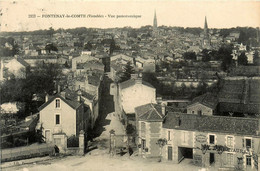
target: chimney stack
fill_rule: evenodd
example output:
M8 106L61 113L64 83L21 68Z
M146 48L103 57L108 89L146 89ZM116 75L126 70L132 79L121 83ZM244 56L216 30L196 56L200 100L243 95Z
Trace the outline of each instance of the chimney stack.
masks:
M166 104L164 103L161 104L162 110L162 114L165 115L166 113Z
M59 94L61 94L61 96L65 98L66 97L66 93L67 92L63 91Z
M45 97L45 101L46 103L49 99L49 95L47 93Z
M80 89L79 89L77 93L77 101L80 102L81 102L81 97L82 93Z
M61 93L60 92L61 89L59 83L57 86L57 93Z

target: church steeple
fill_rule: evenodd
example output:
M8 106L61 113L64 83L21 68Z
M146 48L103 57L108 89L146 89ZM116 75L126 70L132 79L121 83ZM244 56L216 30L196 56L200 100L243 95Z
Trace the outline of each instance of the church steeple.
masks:
M204 29L204 31L202 43L202 47L205 48L209 49L210 47L210 40L208 27L207 20L206 16L205 15Z
M207 37L208 37L208 28L207 19L205 15L204 29L204 36Z
M157 19L156 12L155 10L154 15L153 28L156 29L157 27Z

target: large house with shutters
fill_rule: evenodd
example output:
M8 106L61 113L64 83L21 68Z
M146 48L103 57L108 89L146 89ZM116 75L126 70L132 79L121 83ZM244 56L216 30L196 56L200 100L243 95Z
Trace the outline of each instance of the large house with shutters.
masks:
M147 104L135 108L136 119L137 121L136 125L138 136L138 145L140 155L146 158L151 157L160 157L160 152L164 160L168 160L174 163L179 163L183 160L187 159L191 159L195 165L207 167L213 166L216 167L226 167L235 168L240 167L246 170L257 170L260 157L260 118L254 118L232 117L193 114L189 114L171 111L164 107L157 104ZM161 152L157 143L159 139L164 139L166 143Z

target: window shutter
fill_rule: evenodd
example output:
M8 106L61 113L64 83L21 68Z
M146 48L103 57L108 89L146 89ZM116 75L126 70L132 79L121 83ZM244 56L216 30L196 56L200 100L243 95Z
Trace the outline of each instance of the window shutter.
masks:
M245 143L244 137L242 140L242 145L243 149L245 146L244 142Z
M250 148L254 149L254 140L252 138L252 147Z

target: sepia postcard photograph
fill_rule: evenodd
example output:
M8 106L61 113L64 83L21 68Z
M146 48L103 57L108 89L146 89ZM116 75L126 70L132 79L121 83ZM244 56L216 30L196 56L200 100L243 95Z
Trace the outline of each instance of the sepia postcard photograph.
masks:
M0 165L0 171L108 171L112 170L127 171L260 171L260 23L260 0L102 0L0 0Z

